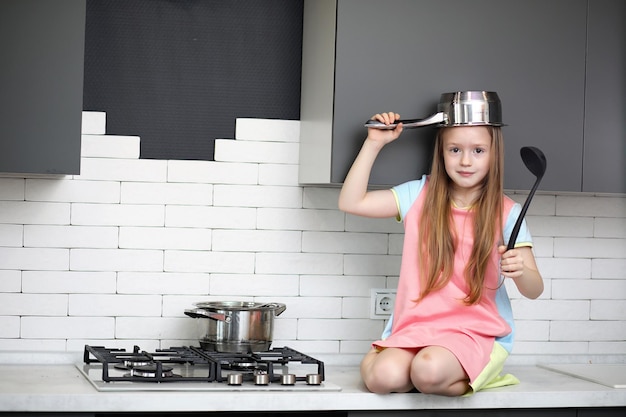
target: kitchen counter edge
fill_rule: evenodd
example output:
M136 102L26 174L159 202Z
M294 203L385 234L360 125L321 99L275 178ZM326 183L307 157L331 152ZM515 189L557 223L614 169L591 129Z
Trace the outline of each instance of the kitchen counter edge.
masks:
M83 376L73 364L52 364L40 365L18 364L0 364L0 412L142 412L257 411L359 410L471 409L606 407L626 407L626 389L617 389L571 377L532 365L516 365L505 368L505 372L512 373L520 379L521 384L480 392L472 396L452 398L418 393L379 395L368 392L362 384L357 366L327 365L326 380L341 387L341 391L288 391L284 392L252 391L243 392L205 391L161 391L101 392L96 390Z

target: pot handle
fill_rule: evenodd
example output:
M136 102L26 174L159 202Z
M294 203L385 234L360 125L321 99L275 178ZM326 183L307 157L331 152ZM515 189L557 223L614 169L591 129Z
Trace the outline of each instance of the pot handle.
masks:
M225 322L227 323L231 323L231 317L227 315L219 313L215 313L204 309L192 309L183 311L186 315L193 318L207 318Z
M426 118L420 119L415 119L397 120L396 123L385 125L385 124L375 120L368 120L364 126L368 128L374 128L386 130L389 129L394 129L398 123L403 123L404 128L412 128L436 124L443 124L447 123L448 119L447 115L443 112L440 112Z
M284 312L286 309L286 305L282 303L268 303L258 307L261 308L274 308L274 310L275 316L277 316Z

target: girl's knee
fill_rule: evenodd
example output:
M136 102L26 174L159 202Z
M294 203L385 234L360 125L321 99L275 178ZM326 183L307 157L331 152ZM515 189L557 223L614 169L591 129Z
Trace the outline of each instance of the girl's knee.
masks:
M373 357L366 357L363 362L361 368L361 372L362 378L369 391L376 393L405 392L413 388L412 384L409 377L409 362L404 361L397 357L390 357L390 355L379 355L377 354Z
M464 373L461 367L461 373L457 376L458 371L449 362L448 355L439 355L426 349L417 355L412 362L410 376L412 384L421 392L426 394L457 395L462 395L466 389L466 383L464 379Z
M429 354L416 356L412 363L410 377L413 384L421 393L433 393L436 389L436 387L440 386L443 381L443 373L441 367Z

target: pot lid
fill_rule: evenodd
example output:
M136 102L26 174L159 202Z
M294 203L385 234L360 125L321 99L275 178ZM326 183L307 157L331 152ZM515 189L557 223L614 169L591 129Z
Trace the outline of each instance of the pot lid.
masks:
M281 310L281 313L285 308L285 304L279 303L266 303L246 301L214 301L210 302L203 302L193 303L198 308L210 310L230 310L234 311L251 310Z

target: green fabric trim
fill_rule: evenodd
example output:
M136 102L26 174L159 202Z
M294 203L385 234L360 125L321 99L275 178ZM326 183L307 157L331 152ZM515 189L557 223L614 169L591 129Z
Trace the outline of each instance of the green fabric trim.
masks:
M487 365L474 381L470 383L470 388L463 396L469 396L481 390L519 384L520 382L516 377L511 374L499 375L502 371L505 362L509 355L505 348L499 342L495 342L490 357L490 361Z

